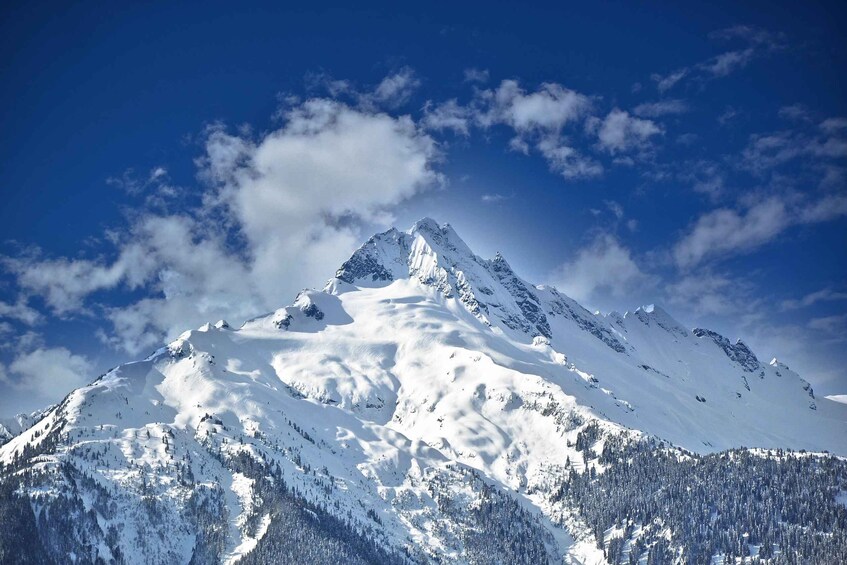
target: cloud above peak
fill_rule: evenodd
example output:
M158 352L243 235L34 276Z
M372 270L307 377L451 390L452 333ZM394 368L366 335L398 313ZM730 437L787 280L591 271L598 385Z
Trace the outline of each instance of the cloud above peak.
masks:
M648 284L652 278L642 271L629 249L622 244L615 236L609 233L600 233L586 246L579 250L574 258L558 267L549 277L555 286L576 300L591 304L594 299L603 294L619 297L639 285Z
M90 361L83 356L73 354L65 347L40 348L18 354L7 368L0 364L0 382L22 392L48 398L54 397L56 391L69 390L83 386L92 380L93 367Z
M289 111L283 127L257 140L252 140L220 130L212 131L207 140L204 166L220 191L223 199L237 215L246 234L253 237L279 230L280 220L289 223L322 215L352 216L369 222L382 217L383 209L437 183L440 177L433 167L439 155L435 140L423 131L407 116L394 117L382 112L365 112L327 99L312 99Z
M201 176L206 182L201 207L174 214L143 212L134 216L128 229L114 241L114 248L103 257L72 259L30 255L5 259L24 294L41 296L56 315L101 314L112 322L112 331L100 333L102 341L134 355L191 326L222 317L238 320L285 304L303 287L318 285L359 245L361 225L390 223L393 206L442 182L436 167L441 155L436 141L408 116L394 116L378 110L351 106L333 99L313 98L285 109L280 128L257 136L231 132L217 125L207 130L203 156L198 161ZM142 298L119 305L101 306L90 300L96 292L115 289L144 290ZM24 309L8 307L9 314L25 315Z

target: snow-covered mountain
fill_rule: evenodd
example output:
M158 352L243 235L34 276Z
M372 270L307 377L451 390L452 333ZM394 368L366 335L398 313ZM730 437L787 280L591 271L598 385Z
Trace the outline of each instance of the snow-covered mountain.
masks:
M0 444L4 443L23 432L41 419L47 411L53 407L51 406L44 409L37 410L28 414L24 413L20 413L10 418L0 418Z
M328 555L346 562L540 562L604 562L617 529L606 530L606 546L595 543L588 511L566 496L569 473L601 473L611 465L606 447L649 441L686 459L735 448L789 449L847 455L847 405L815 396L810 385L777 359L764 363L743 343L702 328L688 329L657 305L622 314L595 315L555 289L524 282L499 254L489 261L474 254L450 226L423 219L405 233L394 229L372 237L344 263L322 291L305 290L290 305L234 328L222 321L189 331L143 361L121 365L67 397L30 428L0 447L3 484L15 486L5 499L30 545L35 560L128 562L329 562ZM653 526L642 524L626 536L626 554L639 558L638 533Z

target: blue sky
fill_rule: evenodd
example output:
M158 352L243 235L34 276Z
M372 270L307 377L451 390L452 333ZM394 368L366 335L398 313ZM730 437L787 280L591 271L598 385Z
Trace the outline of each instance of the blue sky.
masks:
M0 181L0 415L32 410L55 400L119 362L143 356L185 329L224 317L232 323L288 303L301 287L320 286L363 239L393 224L403 228L424 215L452 224L476 252L488 257L500 250L528 281L554 284L592 309L626 311L647 303L661 303L687 326L703 325L747 342L766 361L776 354L825 394L847 392L847 113L845 10L836 3L711 4L707 6L613 3L522 7L488 4L303 8L257 2L233 12L232 3L57 6L5 3L0 24L2 127Z

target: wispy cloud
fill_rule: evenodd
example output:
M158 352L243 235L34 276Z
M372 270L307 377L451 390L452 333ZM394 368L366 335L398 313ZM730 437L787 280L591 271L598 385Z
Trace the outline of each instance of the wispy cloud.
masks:
M806 122L811 121L811 111L804 104L794 104L781 107L778 112L779 117L789 120Z
M793 225L819 223L847 216L847 195L827 195L818 199L773 196L757 201L745 209L720 208L701 215L684 237L674 245L673 254L676 264L682 268L690 268L709 258L718 258L748 252L769 242Z
M799 299L791 299L783 301L780 306L783 311L794 310L811 306L820 302L838 301L847 300L847 292L842 292L836 291L830 288L824 288L806 295Z
M464 69L464 81L471 83L478 83L483 84L489 81L489 71L485 69L472 68Z
M649 147L651 137L662 134L662 128L652 121L631 116L628 112L615 108L604 119L594 118L588 121L587 126L588 131L596 134L599 146L603 149L613 154L637 150L643 151Z
M469 136L473 118L473 113L470 108L460 105L456 99L451 99L443 103L436 104L428 100L423 109L423 116L422 123L424 127L430 130L439 131L450 130L457 134L467 137Z
M651 79L656 82L658 91L662 94L671 89L689 74L689 68L681 68L666 75L662 75L658 73L651 74Z
M678 99L670 99L647 103L640 104L634 108L633 113L638 116L650 118L655 118L667 115L673 115L686 113L689 109L688 104L682 100Z
M808 328L833 336L839 341L847 341L847 314L836 315L814 318L808 322Z
M600 233L589 244L578 251L574 259L560 266L550 275L550 279L556 287L575 299L591 303L599 293L607 293L613 296L622 296L634 287L648 284L653 279L640 269L630 250L621 243L614 235L607 233Z
M722 126L726 126L732 124L735 118L739 116L739 112L735 107L728 106L724 110L717 118L717 122Z
M91 382L95 376L92 364L85 356L73 354L63 346L56 348L41 348L18 355L7 368L0 365L0 381L15 389L28 392L48 401L55 401L56 391L72 390Z
M752 48L749 48L740 50L725 52L702 64L699 66L714 77L725 77L737 70L741 69L747 66L754 57L757 52Z
M662 94L670 90L685 79L702 82L717 78L725 77L747 66L755 59L784 48L784 41L780 35L752 26L738 25L716 31L710 34L710 38L717 41L742 43L742 47L722 52L704 61L687 66L679 68L667 74L654 73L651 77L656 84L658 92Z
M28 305L26 299L22 298L15 303L11 303L0 301L0 318L4 318L18 321L30 326L35 325L43 321L44 318L42 314Z
M485 203L497 203L509 199L513 197L513 195L506 195L498 193L488 193L481 196L481 201Z
M421 84L414 71L408 67L404 67L397 72L387 76L378 84L371 95L372 99L379 103L388 105L390 107L397 107L402 105L408 101L414 92Z
M537 147L541 154L546 160L551 171L560 175L569 180L596 177L602 174L604 169L601 163L584 155L572 147L565 144L563 140L553 137L545 137L538 142Z
M847 159L847 130L840 126L842 118L831 118L821 123L817 131L809 131L788 130L752 135L742 153L742 164L750 170L759 173L767 172L800 157L811 159L808 163L815 164L830 160L840 160ZM847 126L847 119L843 122Z
M379 83L363 86L346 79L336 79L325 71L307 73L305 77L305 88L310 93L315 93L335 99L344 101L359 108L372 111L379 108L396 109L406 104L421 85L421 81L412 67L404 66L382 78ZM304 102L300 96L287 94L281 97L283 107L276 117L285 119L286 112Z

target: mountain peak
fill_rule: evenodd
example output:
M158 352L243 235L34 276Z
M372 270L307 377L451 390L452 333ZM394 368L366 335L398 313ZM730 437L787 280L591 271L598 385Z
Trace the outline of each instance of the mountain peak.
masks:
M440 232L441 228L437 221L430 217L423 217L414 223L412 227L407 231L410 235L419 232L424 232L435 233Z
M360 287L385 286L399 279L412 279L437 290L446 298L455 298L474 316L488 326L497 326L514 337L523 340L540 335L552 339L551 317L563 316L576 322L580 329L595 336L620 354L627 350L622 341L615 334L611 327L625 328L624 321L631 316L647 327L663 329L677 339L690 337L691 333L659 304L646 304L623 316L592 316L577 304L551 288L533 286L517 276L500 251L490 260L483 260L472 251L449 224L440 224L431 217L418 219L408 231L401 232L393 228L372 237L347 260L336 273L336 280ZM759 370L760 364L756 356L742 340L732 343L721 334L697 327L692 333L698 338L708 338L720 347L728 357L749 372Z
M493 265L498 269L513 272L511 266L499 250L490 262Z
M449 223L439 224L433 218L425 217L416 222L405 234L414 237L419 236L426 241L428 245L436 255L441 255L444 262L455 263L464 258L477 258L472 251Z
M671 316L668 312L658 305L654 304L650 304L637 308L634 314L639 320L648 325L654 323L660 327L670 332L677 333L687 337L688 333L683 325Z

